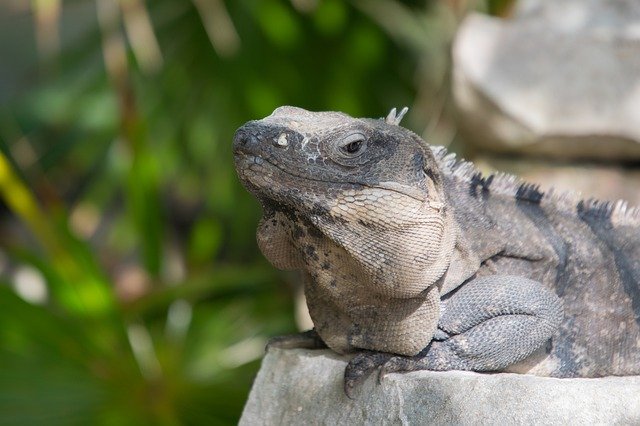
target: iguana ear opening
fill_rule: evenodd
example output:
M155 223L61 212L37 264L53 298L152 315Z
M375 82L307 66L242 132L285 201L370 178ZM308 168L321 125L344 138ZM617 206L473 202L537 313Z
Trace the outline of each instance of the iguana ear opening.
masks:
M397 111L395 107L391 109L391 110L385 119L385 122L392 125L399 125L402 119L408 111L408 107L405 106L397 115Z

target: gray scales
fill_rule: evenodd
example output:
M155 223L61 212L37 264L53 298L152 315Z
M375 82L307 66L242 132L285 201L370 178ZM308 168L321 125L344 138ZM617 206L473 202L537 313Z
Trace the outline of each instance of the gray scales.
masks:
M508 371L555 377L591 377L637 375L640 371L640 210L618 203L579 199L575 194L547 192L504 173L484 177L471 163L456 159L442 147L430 146L414 133L398 125L403 114L393 111L384 119L358 119L339 112L312 112L286 105L262 120L248 122L237 131L233 142L236 168L243 185L258 198L264 210L257 234L259 248L276 268L302 271L305 277L305 293L314 331L275 339L272 344L282 347L327 347L341 354L355 352L345 371L345 390L349 396L356 385L377 368L381 375L391 372L433 370Z

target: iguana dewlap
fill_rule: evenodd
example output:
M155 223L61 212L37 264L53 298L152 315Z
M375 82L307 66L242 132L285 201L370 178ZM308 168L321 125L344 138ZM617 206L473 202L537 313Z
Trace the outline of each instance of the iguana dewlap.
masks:
M558 377L588 377L640 374L640 213L622 203L583 201L572 195L548 193L508 175L483 176L469 163L457 160L440 147L431 147L413 132L400 127L394 110L386 119L357 119L338 112L310 112L296 107L281 107L262 120L248 122L237 131L234 142L236 168L244 186L258 198L265 211L258 230L258 243L265 256L278 268L302 270L306 276L305 293L316 332L325 344L339 353L358 352L346 374L355 377L380 364L387 371L423 369L456 369L480 371L511 370Z

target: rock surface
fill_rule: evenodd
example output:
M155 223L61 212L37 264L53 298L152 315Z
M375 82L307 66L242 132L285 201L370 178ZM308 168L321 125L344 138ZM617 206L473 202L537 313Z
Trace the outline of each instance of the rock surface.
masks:
M502 152L517 152L556 157L636 161L640 159L640 2L633 0L560 0L554 1L524 0L519 2L514 18L507 20L476 14L470 15L461 26L453 47L454 73L453 93L461 115L462 126L468 140L485 149Z
M514 374L482 374L466 372L417 372L406 374L390 374L378 385L375 377L369 377L357 393L354 400L347 399L342 390L343 374L348 358L338 356L330 351L286 350L271 349L265 357L240 420L240 425L321 424L450 424L466 425L477 424L547 424L640 424L640 377L615 377L596 379L556 379Z

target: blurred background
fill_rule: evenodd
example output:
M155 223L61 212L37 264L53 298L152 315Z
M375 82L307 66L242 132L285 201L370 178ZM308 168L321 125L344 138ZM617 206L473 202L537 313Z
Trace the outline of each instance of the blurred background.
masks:
M459 26L470 12L508 19L514 12L512 0L442 0L420 1L365 0L1 0L0 17L0 424L168 424L236 424L269 337L296 331L294 300L297 277L271 268L258 251L254 236L261 208L239 184L233 166L231 142L235 129L246 121L268 115L276 107L287 103L313 110L340 110L356 116L383 117L391 107L411 106L404 124L433 143L475 155L471 140L477 129L461 125L452 94L452 44Z

